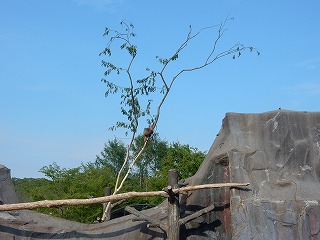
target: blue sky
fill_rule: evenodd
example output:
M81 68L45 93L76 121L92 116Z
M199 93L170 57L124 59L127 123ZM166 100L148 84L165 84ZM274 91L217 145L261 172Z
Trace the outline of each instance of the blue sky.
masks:
M319 0L301 1L294 0L276 1L230 0L212 1L166 1L89 0L1 0L0 7L0 163L10 168L13 177L44 177L38 170L54 161L66 168L79 166L81 162L94 161L106 141L116 136L125 140L123 132L111 132L107 129L120 117L119 106L116 101L104 98L105 86L100 81L104 71L99 53L105 47L106 39L102 37L105 27L117 28L121 20L125 19L135 25L139 58L135 64L136 69L157 65L155 56L168 56L185 40L190 23L194 30L220 23L229 14L236 19L228 24L228 29L220 44L221 49L225 49L238 42L258 48L261 56L247 53L237 60L227 57L203 70L184 75L179 79L164 106L158 127L158 131L163 139L189 144L203 150L208 150L213 142L226 112L257 113L274 110L279 108L302 111L319 111L320 93L320 59ZM181 63L189 65L202 60L215 38L215 31L206 33L195 40L181 57Z

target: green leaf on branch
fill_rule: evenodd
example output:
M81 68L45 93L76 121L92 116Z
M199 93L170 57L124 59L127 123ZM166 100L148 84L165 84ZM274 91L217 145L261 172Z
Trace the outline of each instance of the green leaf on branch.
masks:
M105 30L104 34L102 35L105 36L109 35L110 30L108 30L110 29L106 27Z
M178 59L178 53L177 53L171 57L172 62L173 61L177 59Z
M137 52L136 46L134 45L130 45L132 46L127 46L126 48L131 56L134 57L136 56Z

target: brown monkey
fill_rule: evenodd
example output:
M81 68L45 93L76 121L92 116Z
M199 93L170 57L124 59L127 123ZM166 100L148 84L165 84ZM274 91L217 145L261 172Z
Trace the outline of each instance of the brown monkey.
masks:
M143 131L144 137L145 142L153 133L153 129L151 128L144 128L144 133Z

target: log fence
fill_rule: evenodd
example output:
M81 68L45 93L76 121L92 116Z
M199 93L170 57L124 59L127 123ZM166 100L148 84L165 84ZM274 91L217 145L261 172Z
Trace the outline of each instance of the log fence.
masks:
M179 194L184 194L190 191L193 191L212 188L233 187L244 187L249 185L249 183L226 183L208 184L192 186L178 187L178 170L169 170L168 175L168 181L169 185L161 191L141 192L130 192L112 195L110 189L106 188L105 196L96 198L84 199L49 200L24 203L6 204L0 205L0 211L6 211L41 208L45 208L65 206L87 205L92 204L103 204L105 207L107 202L120 201L112 205L114 206L130 198L142 197L161 196L168 198L168 216L166 224L160 221L152 218L140 212L134 208L129 206L125 207L126 211L136 216L132 221L146 221L149 228L159 228L166 232L168 240L176 240L180 239L180 226L213 210L215 205L211 205L203 209L183 218L180 218L179 204ZM107 219L111 219L109 215Z

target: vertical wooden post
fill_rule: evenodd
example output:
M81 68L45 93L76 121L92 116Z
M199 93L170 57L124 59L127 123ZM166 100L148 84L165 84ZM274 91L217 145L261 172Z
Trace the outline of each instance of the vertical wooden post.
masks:
M105 190L105 196L110 196L111 194L111 188L110 187L106 187Z
M111 194L111 187L106 187L105 190L105 196L110 196ZM110 220L111 214L111 212L108 212L105 218L105 220ZM107 206L107 203L104 203L103 206L103 213L105 213L105 210Z
M179 207L179 194L177 194L173 193L172 189L177 188L178 188L178 171L174 169L175 170L169 170L168 175L168 180L169 184L168 189L169 196L168 201L168 228L167 232L168 240L179 240L180 238L180 229L179 220L180 216Z

